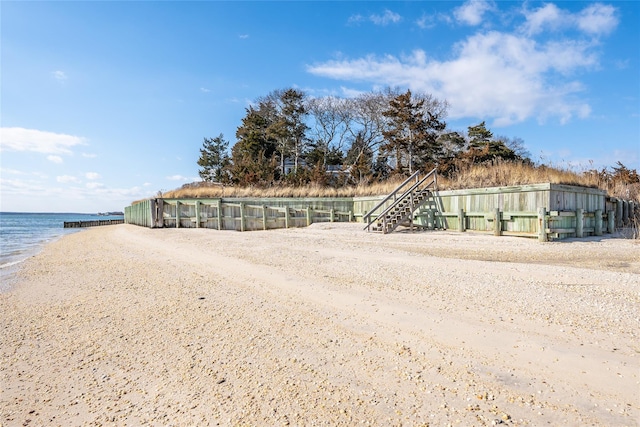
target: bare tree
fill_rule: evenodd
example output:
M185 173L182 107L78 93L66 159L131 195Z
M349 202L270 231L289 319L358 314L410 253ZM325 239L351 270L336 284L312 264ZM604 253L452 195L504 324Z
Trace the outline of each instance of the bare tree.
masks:
M373 154L377 153L380 145L384 140L383 130L385 130L386 120L383 113L388 107L390 100L398 94L389 88L383 91L362 94L354 98L348 100L349 122L348 131L352 145L357 141L356 150L352 157L354 166L360 162L361 158L365 153L370 152Z
M312 120L312 125L310 128L310 134L311 138L314 142L314 149L322 152L323 160L323 166L326 165L327 155L330 150L334 150L343 151L349 127L349 114L347 106L348 101L342 98L331 96L318 98L309 98L307 104L307 109Z

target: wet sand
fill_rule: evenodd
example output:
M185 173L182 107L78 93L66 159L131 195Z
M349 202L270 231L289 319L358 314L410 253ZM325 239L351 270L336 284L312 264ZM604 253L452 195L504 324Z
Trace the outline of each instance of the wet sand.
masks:
M1 332L0 337L0 422L2 426L136 425L179 426L208 425L403 425L407 426L490 425L639 426L640 422L640 245L637 241L607 238L544 243L529 239L449 232L376 234L363 232L359 224L315 224L308 228L240 233L198 229L149 229L128 225L100 227L65 236L22 264L10 291L0 293Z

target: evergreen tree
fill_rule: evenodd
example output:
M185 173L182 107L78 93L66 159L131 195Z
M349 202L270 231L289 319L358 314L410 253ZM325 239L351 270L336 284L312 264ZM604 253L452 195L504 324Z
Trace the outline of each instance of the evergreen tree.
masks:
M262 104L256 109L250 107L246 110L247 114L242 120L242 125L237 128L236 135L237 141L232 150L232 165L231 169L234 182L241 185L268 185L276 181L279 176L275 160L276 142L268 131L271 121L269 105Z
M406 93L398 95L389 102L389 108L382 113L388 120L387 128L382 132L387 141L381 146L381 152L392 155L395 159L395 169L397 173L402 173L406 169L410 175L417 169L435 164L442 153L442 147L437 137L439 132L445 129L445 123L441 121L438 115L425 110L425 99L413 100L410 89Z
M469 151L464 155L474 163L481 163L498 159L511 161L518 160L523 160L515 151L508 147L505 140L497 139L493 139L493 133L486 128L484 121L477 125L468 127L469 145Z
M469 144L470 148L478 149L480 150L486 147L492 139L493 135L491 131L486 128L485 121L483 121L479 124L474 126L469 126L468 129Z
M199 174L203 181L212 182L227 182L229 179L229 174L227 169L230 163L230 159L227 152L229 144L224 138L223 134L213 138L204 138L203 146L200 150L200 157L197 163L200 167Z
M271 123L268 130L270 135L277 141L277 148L280 158L280 164L281 170L284 170L284 160L292 155L294 162L294 173L298 171L299 162L305 151L308 140L306 134L308 127L304 121L308 113L305 103L306 96L304 92L291 88L283 91L275 91L265 98L265 100L276 106L275 118Z

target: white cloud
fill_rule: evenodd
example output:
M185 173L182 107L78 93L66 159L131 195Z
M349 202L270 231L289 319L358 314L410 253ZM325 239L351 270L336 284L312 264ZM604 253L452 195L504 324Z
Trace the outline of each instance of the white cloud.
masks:
M65 81L67 78L67 76L65 72L58 70L52 72L52 76L57 80L61 81Z
M2 168L0 168L0 176L3 175L7 174L18 175L26 175L26 173L22 171L14 169Z
M562 11L555 5L549 3L531 12L525 10L525 17L526 21L523 27L524 32L531 35L540 33L546 30L556 29L564 25L568 18L566 13Z
M92 182L85 184L85 187L89 189L94 189L92 190L103 188L105 187L104 184L95 182Z
M462 23L473 26L477 26L482 22L484 14L488 11L493 10L494 6L490 2L482 0L470 0L454 10L454 15L457 20Z
M201 86L200 91L204 93L208 93L211 92L210 89L209 89L202 87Z
M618 25L618 19L616 15L616 10L613 6L596 3L590 5L577 15L577 26L582 30L593 35L608 34Z
M70 148L79 145L85 145L85 139L77 136L69 135L16 127L9 128L0 128L0 151L26 151L37 152L45 154L71 154Z
M375 24L385 26L393 23L393 24L397 23L401 21L401 16L398 14L387 9L382 15L372 15L368 18Z
M526 120L532 116L542 120L554 117L563 122L575 116L582 117L589 114L590 107L575 96L583 90L582 84L565 77L575 70L596 65L598 59L590 53L588 44L570 41L555 41L544 45L528 38L499 32L490 32L473 35L457 45L453 57L448 61L439 61L428 58L424 51L417 50L407 57L385 56L381 57L369 56L363 58L335 60L307 67L310 73L340 80L370 82L375 85L384 85L406 87L431 94L450 103L450 116L454 118L467 117L493 117L496 125L505 125Z
M377 25L385 26L391 24L399 23L402 19L401 15L387 9L386 9L382 15L372 14L367 17L359 14L353 15L348 19L348 23L359 23L365 21L369 21Z
M576 29L591 36L596 35L606 35L613 31L617 26L619 22L617 15L617 10L613 6L596 3L588 6L578 13L573 14L566 10L561 9L553 4L547 4L531 11L524 8L523 13L526 20L525 24L521 28L524 33L530 35L540 34L546 31L557 31L565 29Z
M63 176L58 176L56 177L56 181L60 183L80 183L80 181L77 177L69 175L61 175Z
M90 153L82 153L82 157L89 158L96 158L97 156L96 154Z
M95 172L87 172L85 175L86 178L90 180L95 180L100 178L101 177L100 174L99 174Z
M358 14L357 14L349 17L348 22L351 23L359 23L365 20L365 19L362 15Z
M191 180L192 179L178 174L175 175L169 176L166 177L167 180L176 181L182 181L186 182Z
M449 21L448 17L444 15L432 15L424 14L414 22L419 28L424 29L429 29L435 27L439 21Z
M250 37L249 34L242 34L238 36L240 37L238 38L243 39L248 39Z
M59 164L64 162L63 161L62 157L55 155L50 155L46 157L51 162Z
M30 194L37 198L39 193L41 195L47 194L47 190L42 186L40 182L34 180L6 179L0 177L0 187L2 188L3 202L7 195L21 195Z

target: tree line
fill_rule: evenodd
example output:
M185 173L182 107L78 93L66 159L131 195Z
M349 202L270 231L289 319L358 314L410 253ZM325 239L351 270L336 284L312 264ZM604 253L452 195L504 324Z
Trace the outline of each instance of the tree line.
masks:
M445 121L449 104L428 94L388 88L383 90L360 94L353 98L327 97L310 97L301 89L289 88L274 91L258 99L245 110L245 115L236 131L236 139L229 154L229 143L222 134L214 138L204 138L198 162L200 177L205 181L248 186L270 186L279 184L336 186L366 184L385 180L393 176L408 176L417 170L428 171L436 167L441 175L452 175L463 166L496 160L532 162L522 140L518 138L495 137L483 122L469 127L466 134L449 130Z

